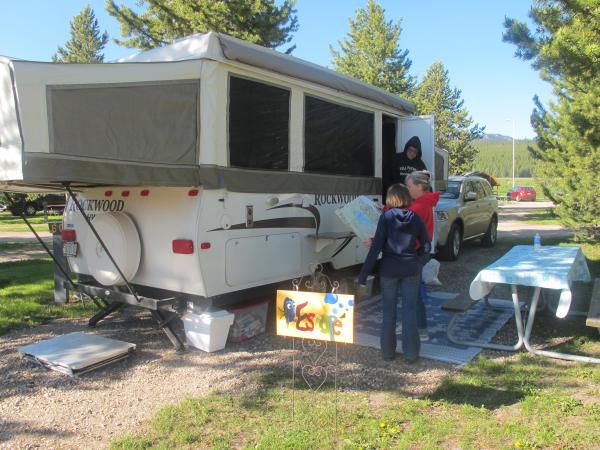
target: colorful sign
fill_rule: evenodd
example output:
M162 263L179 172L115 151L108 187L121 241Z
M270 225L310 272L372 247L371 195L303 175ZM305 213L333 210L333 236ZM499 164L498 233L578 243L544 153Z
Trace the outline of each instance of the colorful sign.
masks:
M348 343L353 343L353 318L354 296L343 294L277 290L277 334L283 336Z

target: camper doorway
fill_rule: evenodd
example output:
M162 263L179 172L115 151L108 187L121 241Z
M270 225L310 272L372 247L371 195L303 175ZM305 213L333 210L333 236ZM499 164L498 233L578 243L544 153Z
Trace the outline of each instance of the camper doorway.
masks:
M393 159L394 153L402 153L406 144L414 135L420 138L422 149L422 160L430 173L435 174L436 172L435 166L434 135L434 121L433 116L416 116L404 117L399 119L389 116L383 115L382 120L382 190L382 199L385 203L385 194L388 187L392 184L394 167L393 166ZM435 179L433 183L435 187Z
M387 190L392 183L392 166L393 156L396 152L397 119L389 116L383 115L382 124L382 171L381 169L382 177L382 201L384 204Z

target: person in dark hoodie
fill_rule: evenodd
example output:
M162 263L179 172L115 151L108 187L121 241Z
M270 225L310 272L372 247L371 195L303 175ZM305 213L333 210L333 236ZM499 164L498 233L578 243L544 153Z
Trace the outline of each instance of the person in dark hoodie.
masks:
M398 296L402 296L402 348L405 361L411 364L418 359L420 348L420 341L417 326L417 303L420 271L419 254L430 252L430 240L424 224L414 212L408 210L411 200L407 187L401 184L394 184L387 190L386 205L389 209L380 216L373 241L358 278L358 284L365 285L368 274L372 271L380 251L383 255L379 270L383 307L383 320L380 343L383 359L387 361L394 359L396 351L396 315ZM420 244L417 251L417 240Z
M412 136L407 142L402 153L396 153L392 159L392 177L391 179L392 183L404 183L407 175L415 171L422 171L427 170L426 166L422 160L422 151L421 142L418 136Z

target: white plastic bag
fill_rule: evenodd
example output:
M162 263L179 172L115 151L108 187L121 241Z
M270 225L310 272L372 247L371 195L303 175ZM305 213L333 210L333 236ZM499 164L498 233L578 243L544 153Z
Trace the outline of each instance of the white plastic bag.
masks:
M422 272L422 276L424 281L426 285L431 285L440 286L443 284L439 281L438 276L440 264L437 260L432 258L423 268Z

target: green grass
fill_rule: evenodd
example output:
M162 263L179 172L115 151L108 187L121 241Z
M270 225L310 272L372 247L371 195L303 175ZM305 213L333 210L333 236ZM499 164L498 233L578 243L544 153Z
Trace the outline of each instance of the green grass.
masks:
M481 357L463 367L457 374L445 377L437 389L419 398L398 392L362 390L337 392L338 415L337 434L335 423L335 393L327 383L318 393L298 386L292 397L291 374L275 371L248 375L248 385L256 385L256 392L241 395L213 393L203 397L186 399L178 404L161 408L147 425L136 433L123 436L112 441L110 449L117 450L187 448L302 449L413 449L485 448L502 449L578 449L597 448L600 436L600 365L561 362L524 353L507 360L493 360ZM583 326L580 319L568 322L568 336L573 337L556 349L572 353L600 354L600 336L595 329ZM600 276L600 243L554 238L543 242L548 245L581 245L593 277Z
M23 250L43 250L43 247L37 242L0 242L0 251Z
M30 230L21 217L12 215L10 212L0 212L0 232L26 232ZM27 218L36 231L48 231L48 226L44 218L43 214L38 212L36 216ZM62 221L62 216L48 216L48 221Z
M522 220L528 223L535 224L545 225L552 224L560 225L559 219L552 209L546 209L529 213L524 216Z
M316 392L300 388L292 394L290 387L290 374L265 374L261 389L256 393L244 395L227 395L215 393L199 398L187 398L177 405L164 407L157 412L145 433L125 436L113 441L110 448L114 450L188 448L317 449L339 448L356 449L417 448L422 449L455 448L593 448L600 439L600 409L597 386L600 381L600 366L566 366L524 354L516 360L501 363L481 357L465 367L460 374L446 377L438 389L422 398L414 398L400 393L371 391L337 392L338 413L337 434L335 420L335 393L329 388Z
M45 259L35 259L23 261L0 263L0 336L13 329L29 326L35 326L55 318L66 317L80 317L92 313L96 308L89 302L84 305L80 303L74 303L66 305L57 305L53 303L53 290L54 286L53 275L53 264L51 260Z

